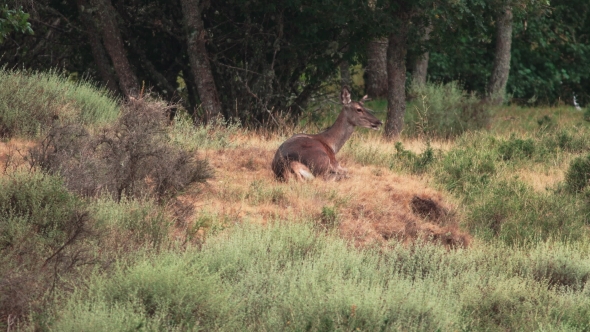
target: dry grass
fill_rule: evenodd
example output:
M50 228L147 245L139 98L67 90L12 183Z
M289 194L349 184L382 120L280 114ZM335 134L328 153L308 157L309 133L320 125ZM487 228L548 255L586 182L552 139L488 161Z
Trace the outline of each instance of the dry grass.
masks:
M530 185L535 191L540 192L545 192L550 189L554 189L560 183L564 181L565 176L565 172L569 163L565 163L560 167L552 167L549 169L520 169L517 174L519 179Z
M169 204L169 209L179 222L171 235L175 238L195 239L208 230L229 227L232 223L251 222L263 224L276 220L288 220L294 222L313 221L320 227L337 229L342 236L350 240L357 246L381 246L392 240L407 242L420 238L440 242L448 246L468 245L472 237L460 228L463 208L457 205L450 195L431 188L433 181L428 173L420 175L397 174L389 169L388 164L364 165L355 161L354 151L371 151L389 158L396 153L394 144L383 139L381 133L357 131L338 156L339 160L349 171L350 178L337 182L327 182L319 179L306 183L291 182L282 183L275 180L270 167L271 160L279 144L294 132L307 131L300 128L292 128L281 133L260 132L240 130L231 135L231 148L200 150L199 156L208 160L215 172L215 177L200 185L194 190L189 189L175 201ZM555 164L538 164L531 167L519 168L514 172L506 173L506 177L517 176L540 193L557 187L564 179L564 173L572 157L568 154L554 160ZM10 165L21 164L27 148L34 146L32 141L14 140L0 143L0 172ZM522 123L529 121L532 126L537 126L536 119L546 113L544 109L534 111L508 108L506 112L520 118L506 120L522 127ZM402 140L403 148L419 155L426 149L426 140L406 138ZM453 141L435 140L428 143L436 150L449 151L455 146ZM491 130L500 136L506 128L497 122ZM556 113L565 118L571 116L568 108Z
M342 163L348 168L350 177L339 182L318 180L302 183L294 181L283 183L276 181L270 168L270 164L275 151L283 137L264 137L241 134L234 141L238 147L230 150L212 150L201 152L215 170L215 179L209 181L199 193L191 197L190 193L181 198L185 203L188 199L194 202L196 213L192 220L201 220L202 216L213 215L227 223L240 222L255 222L264 224L272 220L313 221L324 227L337 227L342 236L353 241L356 246L381 245L392 239L410 241L419 238L441 242L448 246L468 245L471 237L459 229L460 216L456 208L445 195L428 187L426 178L395 174L385 167L363 166L353 161L345 153L340 156ZM372 139L370 143L377 144L393 151L393 146L380 139ZM325 225L325 209L333 214L333 225ZM422 149L425 144L414 140L407 144L418 150ZM440 143L441 148L448 148L450 143ZM426 212L420 205L426 201ZM183 225L190 229L190 225Z

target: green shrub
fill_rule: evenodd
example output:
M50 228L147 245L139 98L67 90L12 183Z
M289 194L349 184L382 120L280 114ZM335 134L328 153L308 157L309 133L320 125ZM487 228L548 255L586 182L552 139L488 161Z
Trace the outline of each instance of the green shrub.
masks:
M148 200L141 200L126 198L118 202L107 196L104 196L90 202L88 209L95 222L95 230L107 238L101 239L105 244L105 250L110 249L115 254L121 249L128 251L142 247L148 247L159 248L166 243L172 222L169 217L167 217L163 208L152 201Z
M77 209L82 203L74 196L66 190L61 179L57 177L35 173L14 173L7 177L0 178L0 215L2 231L0 233L0 250L8 249L19 245L31 232L41 244L55 247L64 243L67 237L72 231L71 219L75 217Z
M590 136L587 129L583 128L575 128L567 130L563 129L561 131L557 132L555 138L556 144L561 150L569 152L576 153L586 151L590 148Z
M500 143L498 150L501 158L506 161L509 160L531 158L535 150L535 145L532 139L521 139L512 137L508 140Z
M448 152L442 161L441 168L438 173L438 181L444 185L449 190L461 194L467 194L475 188L480 188L486 185L490 182L490 177L496 173L496 166L494 162L495 156L493 153L482 149L463 148L459 147Z
M61 180L57 177L34 173L14 173L0 178L0 318L0 328L11 329L5 325L9 316L15 322L21 321L31 311L39 313L43 311L44 299L46 292L61 285L61 279L66 275L75 274L76 270L92 261L81 244L89 233L89 217L82 202L66 190Z
M428 170L429 166L436 161L436 157L434 149L431 147L429 142L427 142L427 147L422 153L418 154L408 150L405 150L401 142L396 142L395 146L396 152L390 164L390 169L393 169L396 165L400 169L409 169L411 173L416 173L420 174Z
M572 291L581 291L585 288L590 276L590 264L575 248L563 246L553 247L555 248L547 247L547 244L542 244L530 252L530 260L527 262L530 267L530 271L526 271L531 274L535 280L542 282L546 282L550 289L554 288Z
M544 116L538 119L537 118L537 123L541 131L548 131L556 128L557 124L553 117L547 116L549 115L544 115Z
M580 192L587 187L590 183L590 154L585 156L575 158L570 164L568 169L566 173L565 180L567 186L570 191L575 192Z
M54 329L61 331L79 331L91 329L95 330L112 331L118 330L179 331L210 329L220 323L215 322L220 313L220 307L227 299L215 276L204 270L196 260L172 253L167 253L159 256L157 260L152 261L149 256L128 268L120 265L107 276L98 277L90 286L87 295L81 292L75 295ZM88 308L83 304L86 300L82 295L94 298L92 306Z
M412 87L411 94L416 96L415 101L410 104L406 113L405 124L406 124L405 131L410 136L420 136L444 138L452 138L460 135L466 131L484 128L488 125L490 117L489 111L484 104L479 101L476 97L461 90L456 82L452 82L445 84L428 83L425 85Z
M336 210L336 207L324 206L323 205L320 217L320 221L321 225L327 229L333 229L339 226L338 214Z
M64 123L80 122L85 124L104 123L110 122L117 117L119 110L117 102L108 92L93 87L91 83L87 81L72 82L62 74L51 72L47 73L0 69L0 137L27 136L36 136L42 134L54 123Z

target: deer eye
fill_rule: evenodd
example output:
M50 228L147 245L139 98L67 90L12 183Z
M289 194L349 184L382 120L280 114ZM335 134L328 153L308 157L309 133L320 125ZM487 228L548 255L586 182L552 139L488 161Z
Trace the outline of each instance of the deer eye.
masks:
M362 113L363 112L362 108L357 108L357 112Z

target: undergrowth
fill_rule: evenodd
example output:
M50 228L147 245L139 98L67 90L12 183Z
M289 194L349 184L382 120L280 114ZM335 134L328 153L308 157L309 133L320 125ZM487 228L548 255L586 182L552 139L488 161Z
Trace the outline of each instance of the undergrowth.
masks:
M72 296L49 324L53 330L75 331L98 327L102 330L126 330L140 327L149 330L285 330L289 331L364 330L428 330L453 331L458 329L479 330L532 329L584 329L589 327L590 302L585 284L590 274L588 247L538 244L530 251L512 247L494 246L452 251L426 243L405 246L393 243L389 250L383 252L355 250L336 237L316 232L310 224L276 223L268 226L240 225L209 240L200 250L190 249L184 253L167 252L154 256L148 256L134 264L117 266L111 274L95 274L86 290L82 289Z

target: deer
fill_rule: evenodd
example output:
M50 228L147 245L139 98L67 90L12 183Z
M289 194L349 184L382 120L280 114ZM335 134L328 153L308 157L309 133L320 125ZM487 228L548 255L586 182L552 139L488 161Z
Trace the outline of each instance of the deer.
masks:
M356 126L378 130L382 123L364 106L364 102L369 99L366 95L359 101L352 101L350 92L347 87L343 87L339 97L342 104L342 110L332 126L320 133L311 135L305 134L296 134L285 141L279 147L272 162L272 169L276 178L281 181L286 181L293 175L301 182L322 176L325 180L338 180L348 177L347 170L340 165L335 156L354 132Z

